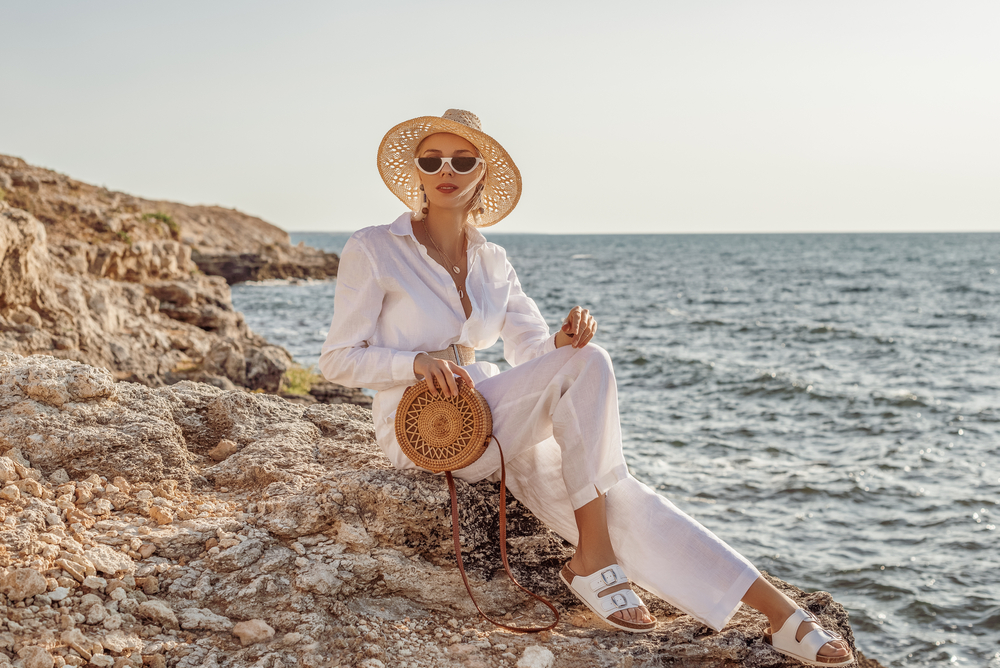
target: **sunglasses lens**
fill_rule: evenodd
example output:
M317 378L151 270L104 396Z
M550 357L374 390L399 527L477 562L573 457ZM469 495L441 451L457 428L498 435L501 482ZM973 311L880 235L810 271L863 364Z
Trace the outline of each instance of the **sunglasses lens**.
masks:
M452 157L451 164L455 172L463 174L471 172L477 166L477 159L474 157Z
M417 163L420 169L425 172L431 174L438 172L441 168L443 162L440 157L422 157L417 159Z

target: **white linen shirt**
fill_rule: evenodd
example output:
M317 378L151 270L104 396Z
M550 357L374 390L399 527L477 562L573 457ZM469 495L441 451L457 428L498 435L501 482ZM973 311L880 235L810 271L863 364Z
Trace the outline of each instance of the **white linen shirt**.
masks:
M394 436L395 410L406 388L418 381L413 370L414 358L422 352L442 350L454 343L478 349L490 348L501 336L504 342L504 358L513 366L555 349L555 339L534 301L525 294L503 248L487 241L475 227L467 227L467 290L472 308L468 320L450 273L430 257L412 232L411 213L406 212L389 225L368 227L353 233L341 253L331 327L318 364L325 379L346 386L378 390L372 407L377 441L395 466L406 469L415 466L401 452ZM486 361L466 366L474 381L499 374L499 367Z

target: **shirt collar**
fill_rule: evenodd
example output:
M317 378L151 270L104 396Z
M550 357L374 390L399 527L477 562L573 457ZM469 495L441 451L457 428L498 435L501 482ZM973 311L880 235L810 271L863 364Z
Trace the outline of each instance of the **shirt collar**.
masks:
M408 236L416 240L412 227L411 212L408 211L400 216L389 226L389 231L398 236ZM482 233L476 228L470 225L467 230L467 238L469 247L469 251L475 252L486 243L486 239Z

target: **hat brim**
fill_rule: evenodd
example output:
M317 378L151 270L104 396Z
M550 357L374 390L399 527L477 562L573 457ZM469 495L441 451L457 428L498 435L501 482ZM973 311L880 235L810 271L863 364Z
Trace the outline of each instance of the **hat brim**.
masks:
M487 227L496 224L510 213L518 202L521 191L521 177L518 169L505 149L489 135L458 122L434 116L427 116L412 119L399 124L388 131L381 142L378 152L378 167L380 175L387 186L404 204L412 209L419 205L420 183L414 161L416 148L425 137L438 133L449 133L462 137L474 145L487 165L487 174L482 195L482 213L476 218L470 216L470 222L479 227Z

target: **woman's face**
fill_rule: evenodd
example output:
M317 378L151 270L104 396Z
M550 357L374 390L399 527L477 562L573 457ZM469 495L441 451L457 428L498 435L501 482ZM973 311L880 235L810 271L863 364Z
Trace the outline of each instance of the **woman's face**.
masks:
M417 173L430 204L434 207L448 209L467 209L476 192L476 187L485 177L485 165L481 163L470 173L460 174L453 171L449 164L445 163L437 173L428 175L418 169ZM416 157L481 157L478 151L467 139L448 133L438 133L426 137L418 146Z

